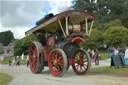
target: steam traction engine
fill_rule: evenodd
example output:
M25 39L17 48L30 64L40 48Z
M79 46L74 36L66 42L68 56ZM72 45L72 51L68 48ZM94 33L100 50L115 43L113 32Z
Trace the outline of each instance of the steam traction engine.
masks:
M84 38L90 35L93 23L95 20L95 16L87 12L82 11L78 10L67 10L69 11L65 11L54 16L53 14L49 14L47 15L43 18L36 22L36 26L25 33L27 35L32 34L32 33L36 35L36 41L33 41L30 46L29 51L29 58L30 68L33 73L39 73L43 70L45 66L49 66L49 68L51 72L54 76L63 76L66 71L68 70L69 66L72 66L73 69L76 74L81 75L86 73L90 66L90 58L87 52L80 48L79 44L82 42L84 42Z

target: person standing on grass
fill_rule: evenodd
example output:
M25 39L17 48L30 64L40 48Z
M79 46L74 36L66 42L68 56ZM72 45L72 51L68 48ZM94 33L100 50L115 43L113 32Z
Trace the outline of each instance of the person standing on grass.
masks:
M95 65L99 65L99 52L97 48L96 47L95 56Z
M29 56L27 54L27 60L26 58L27 62L27 68L29 65Z

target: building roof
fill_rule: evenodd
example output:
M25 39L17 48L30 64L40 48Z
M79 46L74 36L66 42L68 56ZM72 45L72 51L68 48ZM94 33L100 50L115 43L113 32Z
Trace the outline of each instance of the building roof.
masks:
M15 47L13 46L3 46L3 49L13 49Z

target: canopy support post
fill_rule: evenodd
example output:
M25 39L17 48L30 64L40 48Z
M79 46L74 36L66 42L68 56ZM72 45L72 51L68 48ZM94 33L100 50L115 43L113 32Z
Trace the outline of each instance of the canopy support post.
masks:
M93 24L94 21L92 19L91 28L90 26L89 37L91 34L91 32Z
M66 35L62 26L60 19L58 19L59 24L64 36L65 38L66 36Z
M70 35L68 33L68 17L65 17L66 21L66 35Z
M87 18L85 19L86 27L86 35L88 35L88 27Z

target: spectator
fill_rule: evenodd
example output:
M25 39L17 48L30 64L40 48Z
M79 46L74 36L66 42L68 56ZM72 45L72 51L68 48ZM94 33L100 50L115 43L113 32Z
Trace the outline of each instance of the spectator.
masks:
M27 60L26 58L27 62L27 68L29 65L29 56L27 54Z
M125 48L124 47L120 50L122 51L122 55L125 55Z
M91 54L92 54L92 58L94 58L95 54L94 49L92 49Z
M92 49L91 54L92 58L91 56L91 61L94 62L94 58L95 54L94 49Z
M24 59L24 53L22 53L21 58L23 61Z
M119 51L116 46L114 49L114 55L119 55Z
M20 58L21 57L17 56L17 64L16 65L20 66Z
M13 60L13 66L15 66L15 57Z
M124 59L127 60L128 60L128 46L126 46L125 55Z
M118 48L117 48L119 52L120 55L121 49L118 45Z
M114 54L114 52L115 48L113 48L115 47L111 48L112 54L113 56Z
M88 51L87 51L90 57L91 58L92 58L91 51L90 47L89 49L88 47Z
M11 60L9 58L9 66L11 66Z
M95 65L99 65L99 53L98 49L96 49L95 56Z
M115 67L119 67L121 64L120 56L119 55L119 51L117 47L114 48L114 54L113 52L114 56L113 59L114 57L114 61L115 65L114 63Z
M22 53L21 58L23 65L24 63L24 53Z
M110 52L110 47L108 47L107 50L108 57L111 57Z

